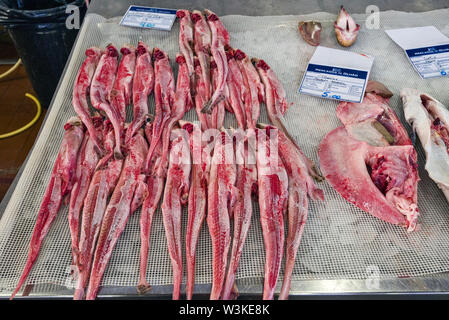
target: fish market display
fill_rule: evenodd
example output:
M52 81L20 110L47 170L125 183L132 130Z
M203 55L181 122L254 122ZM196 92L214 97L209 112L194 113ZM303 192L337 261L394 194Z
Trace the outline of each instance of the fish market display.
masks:
M347 200L372 215L390 223L406 227L409 232L416 230L419 213L417 205L417 186L419 179L417 168L417 155L405 130L395 113L388 105L388 99L369 92L360 104L343 102L337 107L337 115L344 125L330 132L320 144L318 152L322 171L329 183Z
M405 117L407 121L413 128L420 140L426 155L426 161L425 168L432 180L436 182L438 186L443 192L449 202L449 154L448 156L449 138L448 124L449 122L449 112L445 106L435 99L428 95L417 90L407 88L402 90L400 94L402 99Z

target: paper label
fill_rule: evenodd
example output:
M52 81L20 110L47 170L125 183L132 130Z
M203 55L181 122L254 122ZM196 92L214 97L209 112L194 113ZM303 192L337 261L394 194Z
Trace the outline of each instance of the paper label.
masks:
M428 26L426 27L410 28L387 30L386 31L390 38L397 43L400 47L404 49L409 60L414 68L423 79L437 77L447 76L449 71L449 39L437 29L433 26Z
M176 10L172 9L168 9L147 7L137 6L130 6L120 22L120 25L161 30L170 31L176 18Z
M372 57L352 52L341 50L328 48L319 46L312 57L303 78L299 91L301 93L317 96L324 98L354 102L361 102L365 91L367 82L373 61Z

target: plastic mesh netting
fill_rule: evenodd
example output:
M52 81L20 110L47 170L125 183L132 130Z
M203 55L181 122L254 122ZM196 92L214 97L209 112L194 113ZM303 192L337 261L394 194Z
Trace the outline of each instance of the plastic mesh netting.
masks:
M418 142L419 168L420 177L418 202L421 212L421 230L408 235L404 229L382 222L348 203L325 182L319 184L325 193L326 202L311 201L308 219L293 275L293 281L304 279L365 279L369 268L378 267L381 277L414 276L449 271L449 206L442 193L423 170L425 160L422 148ZM16 285L25 263L30 238L37 214L63 134L63 123L75 113L71 105L72 88L75 76L84 58L84 50L90 46L105 46L112 41L118 47L126 43L137 44L138 40L143 40L151 47L156 46L168 52L175 72L177 68L173 58L178 51L178 23L168 32L119 27L116 19L107 21L98 15L88 15L64 77L38 141L0 222L0 291L7 294ZM297 30L298 20L319 20L323 26L321 45L338 48L332 27L335 16L324 12L306 16L285 16L263 17L227 16L221 18L230 33L232 46L243 50L250 56L264 59L273 68L284 85L289 99L293 104L286 115L287 127L308 157L317 162L317 146L325 135L340 124L335 115L337 101L325 100L297 93L305 68L315 49L301 39ZM399 92L404 87L418 88L449 106L448 78L422 80L409 63L402 49L391 41L383 29L416 26L434 25L449 36L448 9L424 13L384 12L380 13L381 29L369 31L365 26L365 15L353 15L362 26L357 41L349 50L369 54L375 57L371 78L384 84L395 94L389 103L405 124ZM40 255L28 279L28 283L70 285L70 237L67 219L68 207L63 207L44 241ZM114 251L103 280L102 285L131 286L137 285L139 264L139 210L130 219ZM151 285L172 284L172 271L160 211L155 216L152 229L147 279ZM258 210L256 208L236 279L253 283L263 278L265 254ZM212 274L210 237L204 224L198 246L196 283L210 283ZM224 125L237 127L234 117L228 114ZM192 110L184 117L189 120L197 120L196 113ZM267 122L266 112L263 107L260 122ZM154 98L151 97L150 112L154 109ZM186 209L183 218L185 231L187 219Z

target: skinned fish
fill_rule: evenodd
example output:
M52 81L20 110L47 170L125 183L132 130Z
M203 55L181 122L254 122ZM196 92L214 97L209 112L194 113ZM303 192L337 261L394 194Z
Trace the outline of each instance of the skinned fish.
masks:
M239 190L235 187L236 175L235 155L233 149L233 144L231 139L226 131L222 130L216 137L216 140L211 163L208 188L207 193L208 197L207 202L207 222L212 242L212 261L213 275L212 288L210 296L211 301L220 299L225 279L227 261L231 238L230 233L230 217L234 209L236 201L239 197Z
M179 300L183 272L182 253L182 244L181 240L182 234L182 207L187 203L189 194L191 165L190 156L190 150L188 141L181 131L177 130L173 130L173 135L177 137L172 141L171 146L167 176L163 199L161 206L164 226L167 242L168 250L170 255L173 271L173 300Z
M78 152L84 137L84 129L80 119L77 117L71 117L64 126L65 132L53 169L49 183L47 187L38 213L36 222L30 242L28 256L22 273L18 283L10 298L13 299L20 289L26 280L37 258L44 239L48 232L52 223L56 217L62 204L64 196L70 194L73 186Z
M272 300L274 297L274 291L277 283L284 251L284 242L285 238L284 229L284 215L286 211L288 202L288 178L286 170L277 150L274 150L271 141L276 141L277 131L268 126L266 130L257 129L257 162L258 192L260 215L266 254L263 296L263 300Z

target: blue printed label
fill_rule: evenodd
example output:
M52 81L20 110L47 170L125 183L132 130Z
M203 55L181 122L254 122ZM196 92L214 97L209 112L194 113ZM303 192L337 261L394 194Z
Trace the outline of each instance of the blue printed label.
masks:
M122 25L133 27L147 28L168 31L170 31L176 18L176 10L170 9L156 8L137 6L130 6L129 8L123 17L120 23Z
M449 71L449 44L442 44L444 45L433 46L421 48L411 49L406 50L406 53L415 69L419 73L422 78L428 78L446 76Z
M361 102L369 72L367 71L359 70L322 65L313 64L309 64L300 87L299 92L324 98L354 102Z

